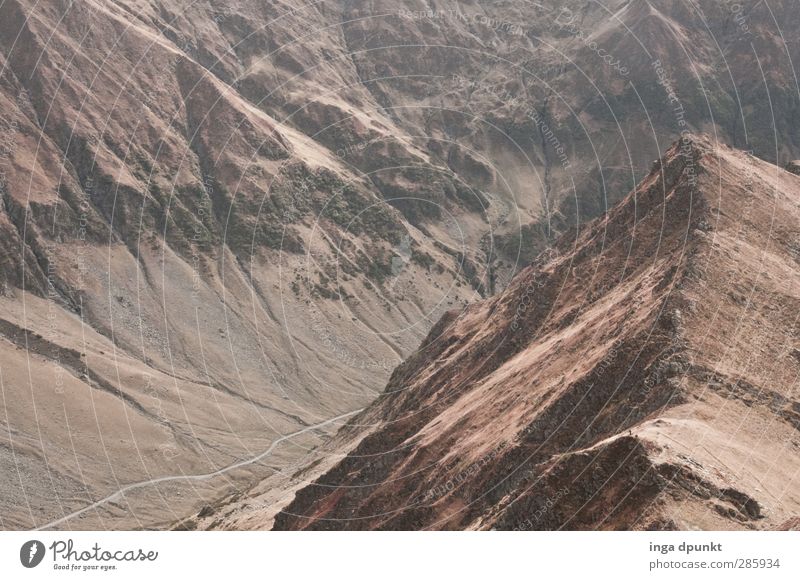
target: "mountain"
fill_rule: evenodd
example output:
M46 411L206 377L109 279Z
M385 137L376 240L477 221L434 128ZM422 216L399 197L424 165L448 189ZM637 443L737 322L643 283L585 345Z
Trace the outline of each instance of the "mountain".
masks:
M566 234L498 296L444 315L417 352L395 370L382 397L353 419L340 438L359 442L327 472L302 490L275 520L275 529L767 529L781 526L797 513L800 495L795 479L799 463L800 401L794 389L800 369L797 316L800 299L800 177L705 137L687 136L672 146L638 187L604 217Z
M519 284L515 276L563 234L603 214L648 173L653 161L684 131L703 131L782 167L800 158L800 93L792 62L800 62L797 8L789 1L727 3L627 0L588 5L582 2L322 0L301 6L280 0L179 1L145 0L6 0L0 4L0 418L0 528L165 528L227 501L263 490L266 505L251 515L276 514L311 475L329 469L336 457L319 453L343 423L380 397L393 368L413 354L441 316Z
M3 135L0 217L0 365L3 394L0 436L0 526L16 529L50 525L73 528L164 527L227 492L295 461L336 429L336 419L372 402L393 367L412 351L444 310L485 294L485 269L474 246L467 247L440 218L447 210L476 229L489 227L479 210L461 200L470 190L450 169L434 164L376 106L348 61L314 73L311 79L269 95L329 49L345 55L340 33L334 30L305 42L308 29L326 29L329 16L321 7L299 15L283 3L241 2L220 12L213 3L9 1L0 5L0 92ZM369 141L372 163L404 166L407 176L384 176L386 184L406 184L404 198L422 198L403 213L373 182L379 180L347 162L347 151ZM362 134L333 145L314 135L332 122L330 111L347 109L349 126ZM309 117L281 112L302 102ZM351 87L344 96L335 94L336 87Z

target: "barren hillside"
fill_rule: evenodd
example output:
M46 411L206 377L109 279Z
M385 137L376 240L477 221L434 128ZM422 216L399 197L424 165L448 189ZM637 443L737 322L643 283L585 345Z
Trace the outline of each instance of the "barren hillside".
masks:
M339 437L361 442L331 469L302 490L276 520L275 529L697 529L767 529L784 525L800 508L798 437L800 423L798 325L800 238L800 177L703 137L687 137L673 146L634 191L607 215L564 237L498 296L444 316L419 350L396 370L380 399L352 420Z
M793 0L743 1L739 13L723 2L616 0L598 2L322 0L300 4L281 0L0 0L0 528L164 528L233 498L264 492L254 523L283 508L297 490L338 461L337 453L317 452L348 419L378 399L396 366L413 354L443 315L522 284L516 275L560 235L604 213L648 173L653 160L684 130L702 131L783 167L800 157L800 91L792 62L800 62L799 15ZM594 266L606 286L626 267L607 255ZM547 307L536 291L525 298L531 312ZM584 296L577 289L567 308L582 314ZM452 367L431 370L444 381Z

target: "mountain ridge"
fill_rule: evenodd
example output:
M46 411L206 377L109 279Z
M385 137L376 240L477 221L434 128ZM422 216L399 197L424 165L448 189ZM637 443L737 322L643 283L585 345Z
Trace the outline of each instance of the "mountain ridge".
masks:
M53 522L70 529L168 527L219 502L270 486L268 512L276 513L303 482L291 476L331 467L319 450L337 432L330 420L370 405L397 364L411 355L445 312L502 292L518 273L565 231L580 235L585 221L602 215L647 175L652 162L688 127L782 165L800 157L799 93L792 63L800 61L797 44L783 31L800 28L792 0L745 1L745 15L734 14L726 4L613 0L605 4L421 0L320 1L298 7L283 0L189 1L131 0L5 0L0 6L0 383L0 528L35 529ZM523 296L529 316L512 316L520 325L499 350L523 349L522 333L547 323L548 312L537 310L538 293L554 301L560 290L537 278ZM179 474L211 474L243 461L247 466L208 480L181 479ZM163 484L135 487L120 501L117 490L166 477ZM558 320L581 317L578 302ZM613 282L599 274L594 295ZM459 374L445 363L438 378ZM251 510L253 520L265 525L262 510ZM263 461L246 463L279 443ZM504 361L496 354L481 372Z
M697 313L703 310L696 291L707 281L709 239L727 236L730 219L712 208L733 206L738 195L724 191L752 165L754 183L774 170L769 165L694 135L672 147L650 175L624 201L580 232L575 240L565 236L555 247L561 255L527 269L499 296L442 319L446 329L394 372L384 395L352 423L375 421L361 442L330 471L297 493L295 500L275 518L275 529L418 529L422 528L571 529L672 529L696 526L726 529L777 527L790 517L799 497L789 489L767 500L717 459L721 449L697 450L686 439L706 428L713 443L733 425L707 414L705 398L725 401L729 407L756 408L752 416L775 416L770 429L785 436L797 430L800 406L791 394L747 383L748 374L720 371L698 344ZM608 275L584 288L586 304L576 316L545 297L554 280L566 295L565 306L575 305L573 274L564 274L565 263L582 281L597 257L605 257L603 273L625 273L624 266L608 262L615 256L627 256L632 271L607 287ZM517 323L524 336L522 350L504 350L500 364L491 363L497 344L481 338L481 332L504 335L511 327L526 284L539 290L536 312L524 311ZM775 167L776 195L796 213L800 208L800 180ZM762 201L770 199L761 182L749 194ZM797 373L796 360L783 354L784 371ZM771 466L785 485L790 470ZM719 178L719 190L696 189L711 184ZM592 310L605 310L602 326ZM629 253L614 250L629 240ZM709 417L709 426L693 416ZM782 439L769 441L778 450ZM762 335L784 329L767 328Z

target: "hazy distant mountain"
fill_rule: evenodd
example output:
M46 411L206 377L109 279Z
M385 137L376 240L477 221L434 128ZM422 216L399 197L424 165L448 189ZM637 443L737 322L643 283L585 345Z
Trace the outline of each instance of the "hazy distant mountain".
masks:
M278 511L309 478L337 460L314 453L350 416L376 401L393 369L414 352L441 316L520 283L513 277L565 231L605 212L648 173L654 159L684 131L701 131L780 166L800 157L799 89L792 63L800 61L799 14L791 2L532 2L528 0L441 2L323 0L302 5L280 1L6 0L0 4L0 438L0 528L90 528L166 527L257 486L270 492L255 520Z

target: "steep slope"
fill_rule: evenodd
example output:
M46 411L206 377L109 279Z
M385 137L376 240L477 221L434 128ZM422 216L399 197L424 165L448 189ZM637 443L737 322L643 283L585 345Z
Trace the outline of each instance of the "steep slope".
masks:
M325 468L329 458L313 453L347 415L373 402L395 366L414 351L443 313L499 291L562 230L601 214L647 173L652 159L685 128L715 131L719 138L782 165L800 156L799 90L792 62L800 62L800 45L786 32L799 29L794 0L746 1L741 15L725 3L630 0L604 2L322 0L299 5L285 0L43 0L3 0L0 11L0 528L163 527L254 484L269 487L272 513L304 482L288 475Z
M771 528L785 523L800 508L799 455L800 402L796 390L800 360L798 345L800 177L703 137L687 136L671 148L643 182L609 214L564 237L496 297L444 316L416 353L396 369L380 399L351 421L338 437L358 444L314 483L298 491L295 500L275 519L275 529L512 529Z
M474 2L377 0L368 4L351 1L342 30L365 85L408 133L429 135L428 149L490 195L497 205L508 203L514 208L506 224L500 219L495 230L496 273L503 281L509 278L520 252L525 263L547 245L549 236L571 224L601 215L647 175L650 165L685 129L712 132L722 141L780 165L788 162L800 144L797 119L800 91L795 70L800 45L793 38L799 16L792 2L704 2L635 0L536 2Z
M0 101L3 133L0 190L0 385L3 395L0 417L0 527L162 527L218 496L303 455L337 426L329 420L364 407L395 365L415 347L444 310L483 293L485 270L475 253L453 238L426 233L425 224L437 217L432 209L413 224L379 192L369 177L347 165L335 151L255 105L233 84L248 54L235 52L254 29L294 13L279 3L243 2L219 17L208 2L168 7L151 2L35 2L12 0L0 4ZM456 209L455 193L468 191L451 170L432 168L419 154L404 151L403 160L419 171L438 174L424 185L441 199L430 207ZM301 37L297 22L324 28L322 12L283 25L284 35ZM339 85L356 85L346 66L329 71ZM232 468L255 458L288 435L298 434L263 460ZM243 44L263 62L272 62L267 46ZM485 224L480 212L467 208L462 214ZM297 65L274 61L284 75ZM313 82L323 85L334 80L317 73ZM298 59L311 47L294 44Z

